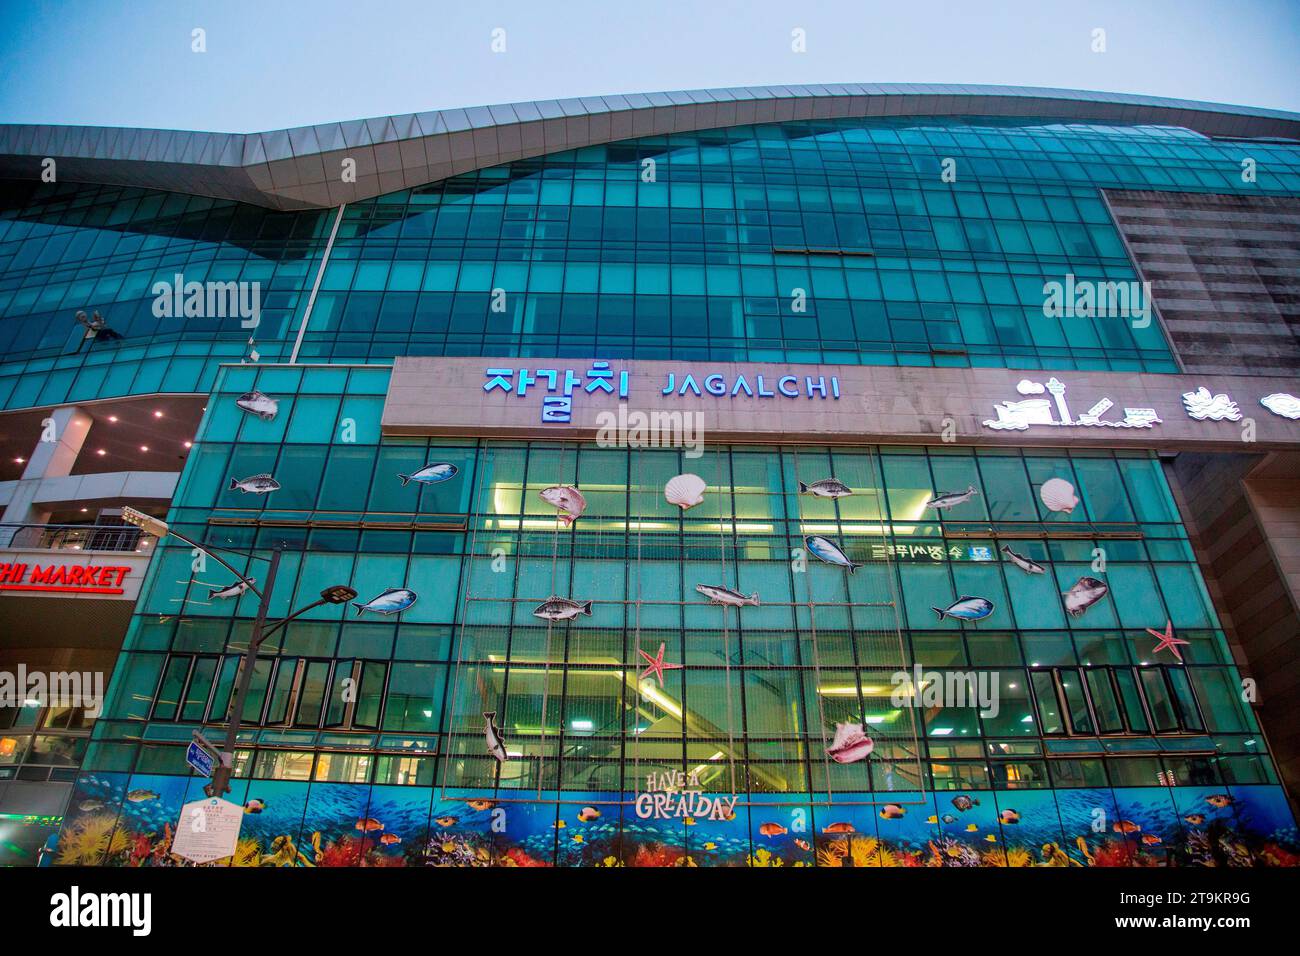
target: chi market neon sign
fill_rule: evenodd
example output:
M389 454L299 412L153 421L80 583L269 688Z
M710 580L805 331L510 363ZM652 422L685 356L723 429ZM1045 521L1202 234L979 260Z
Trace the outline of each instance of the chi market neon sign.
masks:
M17 563L0 563L0 590L117 595L124 594L123 581L132 570L130 566L109 566L52 564L48 565Z

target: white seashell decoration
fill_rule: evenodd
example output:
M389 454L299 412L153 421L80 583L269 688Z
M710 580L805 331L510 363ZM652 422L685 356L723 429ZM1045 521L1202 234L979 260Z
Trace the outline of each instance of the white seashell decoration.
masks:
M1072 484L1062 478L1052 478L1045 482L1040 489L1040 497L1046 507L1052 511L1070 514L1080 501Z
M676 476L668 481L664 489L664 496L668 502L678 506L684 511L703 502L703 493L706 487L705 481L697 475L688 473Z
M1300 398L1287 393L1273 393L1260 399L1260 404L1276 415L1294 420L1300 419Z

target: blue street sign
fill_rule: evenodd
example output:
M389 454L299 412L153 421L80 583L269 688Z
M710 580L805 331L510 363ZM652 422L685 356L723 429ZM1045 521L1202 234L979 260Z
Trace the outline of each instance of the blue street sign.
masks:
M187 749L186 760L189 765L202 776L211 777L215 758L195 741L191 741Z

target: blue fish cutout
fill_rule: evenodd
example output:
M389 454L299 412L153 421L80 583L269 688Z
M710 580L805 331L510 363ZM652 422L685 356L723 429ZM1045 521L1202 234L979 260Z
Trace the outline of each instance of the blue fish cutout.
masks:
M993 603L986 598L970 596L961 596L946 609L932 607L941 622L946 617L967 621L978 621L991 615L995 609Z
M365 611L383 614L393 614L402 612L412 606L417 599L416 592L406 588L389 588L366 603L353 602L353 606L357 609L358 616Z
M848 568L849 572L853 573L861 565L851 561L841 548L827 538L820 536L810 536L805 538L805 543L808 550L821 560L826 563Z
M412 481L427 484L437 483L451 479L458 473L457 466L442 461L441 463L429 463L409 475L401 474L396 475L403 486Z

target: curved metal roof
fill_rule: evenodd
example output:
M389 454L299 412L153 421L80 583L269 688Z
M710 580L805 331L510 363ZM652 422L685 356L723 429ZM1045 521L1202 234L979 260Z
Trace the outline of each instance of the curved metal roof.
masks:
M890 84L845 85L737 88L591 97L434 111L246 134L76 126L0 125L0 178L37 179L44 157L56 158L59 180L136 186L236 200L281 210L323 208L425 184L474 169L565 150L633 138L773 122L860 117L913 116L1033 117L1082 122L1179 126L1217 137L1300 139L1300 113L1124 94L1023 87ZM356 160L356 183L343 183L339 172L345 156Z

